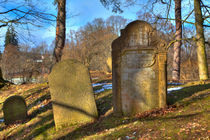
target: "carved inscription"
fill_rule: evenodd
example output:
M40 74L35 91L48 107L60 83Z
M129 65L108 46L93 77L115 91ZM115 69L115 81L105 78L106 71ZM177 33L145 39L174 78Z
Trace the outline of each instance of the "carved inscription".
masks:
M128 51L122 56L121 63L121 95L123 104L122 105L122 109L125 115L126 115L127 112L129 114L134 112L138 112L143 109L147 110L149 109L151 104L154 104L149 99L154 96L150 93L155 93L157 89L153 88L151 88L156 81L156 77L155 73L152 68L152 64L155 62L154 51L152 50L143 50L139 51L135 50L133 51ZM131 106L136 106L136 108ZM132 108L133 110L130 109Z
M121 66L126 69L127 68L137 69L142 68L149 67L153 64L155 60L155 56L154 51L150 50L147 50L143 51L145 50L139 51L135 50L133 51L129 51L125 52L125 53L122 57Z

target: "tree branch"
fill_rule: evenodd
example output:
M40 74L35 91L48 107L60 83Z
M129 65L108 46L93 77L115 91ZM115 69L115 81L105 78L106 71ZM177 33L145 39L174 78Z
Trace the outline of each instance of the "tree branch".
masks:
M171 20L175 20L176 19L168 18L156 17L159 19ZM187 21L181 20L182 21L184 22L182 23L187 23L195 25L195 23Z
M176 40L172 40L171 43L170 41L166 48L168 51L169 47L170 47L176 42L186 40L192 40L196 41L196 38L192 37L193 38L184 38Z
M201 0L201 4L203 5L200 6L204 7L209 14L210 16L210 13L208 9L209 8L210 8L209 6L205 5L204 4L202 0Z

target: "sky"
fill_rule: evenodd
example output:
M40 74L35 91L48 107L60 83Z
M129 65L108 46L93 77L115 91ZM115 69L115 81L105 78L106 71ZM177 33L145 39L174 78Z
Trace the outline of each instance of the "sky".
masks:
M91 0L91 3L90 0L67 0L67 6L66 4L67 11L66 31L67 35L71 28L71 30L76 30L83 26L89 22L93 21L96 18L101 18L105 19L112 15L119 15L123 17L128 19L133 20L137 19L136 14L136 13L138 10L138 8L136 7L131 7L127 9L121 14L119 14L113 13L111 9L106 9L100 2L100 0ZM44 30L41 31L43 31L43 35L42 37L44 41L46 37L47 38L49 39L51 38L55 38L55 24L54 26L50 26ZM55 12L56 14L55 6L51 8L55 10L54 14ZM50 4L52 2L49 2L49 6Z
M100 0L67 0L66 10L67 11L66 30L67 35L71 28L71 30L76 30L81 27L90 22L96 18L101 18L105 19L112 15L119 15L131 20L135 20L137 17L136 18L136 13L139 9L135 7L135 8L131 7L126 9L125 10L122 14L117 14L112 12L112 9L106 9L100 2ZM22 33L24 31L18 28L17 31L19 35L19 38L20 42L27 43L31 44L32 46L36 46L42 42L46 42L49 46L55 38L55 30L56 24L53 25L46 25L42 28L36 28L32 27L31 33L30 31L31 37L26 39L27 33L28 32L24 32L24 36ZM54 14L55 15L57 14L57 10L55 5L53 5L53 0L49 0L46 2L45 0L42 4L46 7L47 11ZM4 46L4 39L7 28L2 28L0 34L0 46ZM29 42L25 41L30 39L33 42Z
M131 6L132 7L123 8L124 12L120 14L113 13L111 9L106 9L100 2L100 0L67 0L66 11L67 11L66 32L68 35L69 30L76 30L89 22L93 21L96 18L101 18L105 19L112 15L119 15L123 17L132 21L137 19L137 17L136 13L140 10L142 10L142 5L147 0L140 0L140 1L139 5ZM52 42L55 38L55 28L56 24L51 25L47 24L42 28L36 28L32 27L30 33L31 34L30 38L27 38L28 34L27 32L22 30L21 28L17 28L17 31L19 35L20 42L24 43L29 44L32 46L36 46L40 44L41 42L45 42L50 46ZM56 6L52 4L54 0L49 0L45 1L39 0L41 1L40 3L43 8L48 12L53 13L55 16L57 12ZM194 1L190 0L186 0L182 5L182 9L184 9L182 14L184 18L189 12L189 10L193 8L189 6L189 1ZM1 28L0 35L0 46L4 46L4 39L5 33L7 28ZM163 6L157 6L156 8L160 13L165 10ZM172 7L170 12L171 18L174 18L174 11ZM4 11L2 9L2 7L0 7L0 11ZM10 7L8 6L4 6L9 9ZM27 40L32 40L29 42L25 40ZM20 0L15 0L18 1L22 1ZM209 3L210 5L210 2L206 2ZM192 18L193 14L191 17Z

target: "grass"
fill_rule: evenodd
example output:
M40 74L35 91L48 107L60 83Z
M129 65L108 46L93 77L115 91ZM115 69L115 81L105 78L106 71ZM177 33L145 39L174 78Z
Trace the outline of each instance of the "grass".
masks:
M23 123L15 124L8 126L4 125L4 123L0 123L0 139L33 139L37 140L44 139L106 139L117 139L121 140L126 139L199 139L210 139L210 129L208 124L210 124L210 83L192 83L190 84L183 85L184 88L178 91L172 91L167 97L168 104L171 104L166 108L158 109L142 113L130 118L114 116L112 104L112 90L106 90L95 95L96 103L100 116L98 121L87 124L79 124L74 126L64 127L61 129L56 131L53 119L53 115L49 89L47 84L38 84L22 85L16 86L12 85L6 88L1 89L0 94L0 103L1 103L8 97L14 94L22 95L26 100L28 108L28 112L29 118ZM102 78L97 82L102 82L106 81L110 82L110 79ZM3 118L2 109L1 111L0 118ZM3 105L0 104L0 110Z

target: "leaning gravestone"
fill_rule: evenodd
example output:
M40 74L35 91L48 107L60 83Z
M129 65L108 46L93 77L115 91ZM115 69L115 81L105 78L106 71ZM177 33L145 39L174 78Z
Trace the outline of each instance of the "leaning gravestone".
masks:
M3 104L3 108L4 120L6 125L14 123L17 121L22 121L26 119L27 117L27 108L26 103L23 97L15 95L13 96L12 96L5 100L5 102Z
M167 81L166 72L166 51L165 42L157 37L157 33L152 27L151 25L146 22L137 20L127 25L125 29L121 30L121 36L112 42L112 55L113 83L113 87L114 113L129 116L156 108L163 107L166 105L166 79Z
M64 125L73 125L79 123L83 123L90 122L96 119L98 115L96 105L90 80L89 73L88 69L82 64L79 62L75 60L65 60L55 64L48 78L53 106L54 122L55 120L56 129L63 126Z

